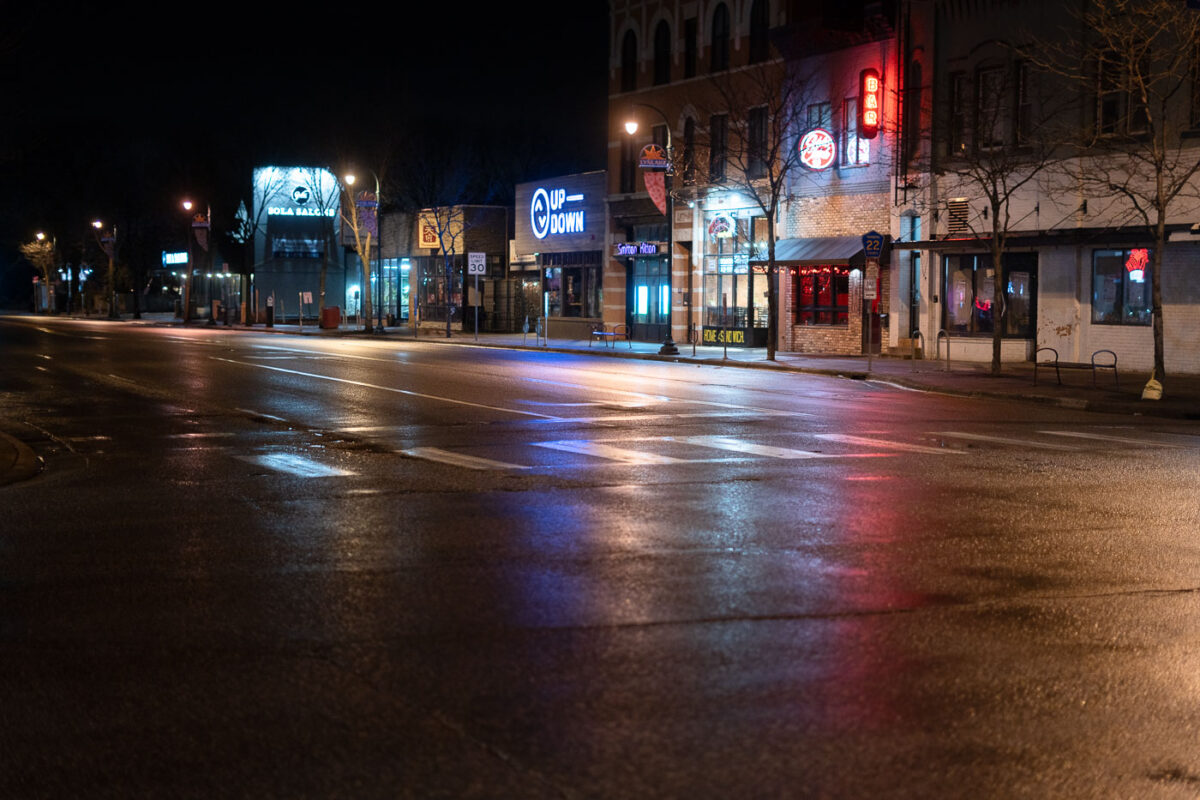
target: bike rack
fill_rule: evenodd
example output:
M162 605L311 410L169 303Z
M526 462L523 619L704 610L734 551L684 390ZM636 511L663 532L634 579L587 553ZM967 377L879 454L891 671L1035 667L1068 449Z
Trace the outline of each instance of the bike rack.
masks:
M940 347L942 338L945 337L947 349L945 371L951 371L950 344L950 338L949 334L944 328L938 331L936 339L935 358L940 358Z
M925 346L925 341L923 335L920 330L914 330L910 336L910 339L919 339L921 343L921 349L923 355ZM916 373L916 357L917 349L915 345L913 345L911 351L912 370Z

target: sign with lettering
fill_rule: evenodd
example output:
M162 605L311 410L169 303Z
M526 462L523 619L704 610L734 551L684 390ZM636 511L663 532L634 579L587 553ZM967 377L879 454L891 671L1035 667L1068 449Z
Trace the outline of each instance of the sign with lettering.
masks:
M706 345L721 345L725 344L743 346L747 345L747 330L743 328L729 328L706 326L702 327L702 343Z
M881 113L882 97L881 82L878 70L871 68L861 70L860 74L858 136L864 139L872 139L877 136L881 123Z
M582 193L568 195L566 190L561 188L547 189L540 187L534 191L530 206L530 216L533 235L540 240L553 235L581 233L585 231L585 212L583 208L568 205L582 202L585 198Z
M829 168L834 162L836 154L836 143L832 133L822 128L814 128L805 134L801 139L798 147L800 160L803 165L809 169L819 171Z
M660 145L652 143L645 146L641 152L639 162L639 167L651 169L666 169L669 165L669 160L665 151Z
M656 243L642 242L623 242L614 245L614 255L619 256L642 256L657 255L659 251L659 245Z

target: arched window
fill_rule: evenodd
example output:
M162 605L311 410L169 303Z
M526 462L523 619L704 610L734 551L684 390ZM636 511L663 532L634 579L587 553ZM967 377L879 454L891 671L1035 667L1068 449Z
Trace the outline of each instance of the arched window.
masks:
M637 46L636 35L630 30L625 33L623 38L621 64L621 92L632 91L636 89L637 81Z
M730 24L728 7L722 2L716 8L713 15L711 36L710 57L710 70L715 72L729 69L730 39Z
M769 54L767 33L769 24L768 11L768 0L753 0L750 15L749 63L759 63L767 60Z
M690 116L685 120L684 129L683 168L683 176L684 182L689 184L695 181L695 120Z
M669 25L663 20L656 25L654 37L654 85L660 85L670 83L671 57L671 41Z

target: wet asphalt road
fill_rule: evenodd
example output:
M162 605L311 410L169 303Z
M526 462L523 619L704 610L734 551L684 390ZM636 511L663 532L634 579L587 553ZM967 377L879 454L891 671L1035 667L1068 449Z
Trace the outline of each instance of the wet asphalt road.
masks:
M39 478L0 489L0 797L1198 797L1200 790L1200 425L923 395L880 384L748 370L491 350L432 343L376 343L66 321L0 321L0 424L46 460Z

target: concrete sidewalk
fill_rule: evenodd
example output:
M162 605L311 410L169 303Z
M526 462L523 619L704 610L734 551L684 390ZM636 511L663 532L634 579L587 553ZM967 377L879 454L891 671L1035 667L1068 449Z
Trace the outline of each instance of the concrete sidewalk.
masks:
M898 357L830 356L777 352L775 361L767 361L765 348L711 347L677 343L678 355L662 355L660 343L634 342L609 343L554 339L540 343L535 335L456 332L447 340L444 325L421 325L419 338L411 327L388 328L384 334L365 333L360 326L348 325L326 331L313 325L233 326L231 330L323 337L347 336L384 341L414 339L424 343L584 354L599 357L652 360L783 371L885 381L908 388L960 396L983 397L1050 404L1080 410L1181 419L1200 419L1200 376L1171 375L1167 381L1163 399L1156 401L1140 399L1149 373L1107 369L1092 370L1090 365L1060 365L1061 385L1052 365L1041 364L1036 369L1032 362L1005 363L999 377L990 374L990 364L907 359ZM141 320L141 324L182 324L168 315Z

